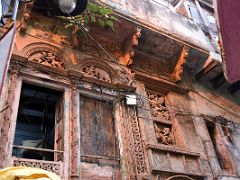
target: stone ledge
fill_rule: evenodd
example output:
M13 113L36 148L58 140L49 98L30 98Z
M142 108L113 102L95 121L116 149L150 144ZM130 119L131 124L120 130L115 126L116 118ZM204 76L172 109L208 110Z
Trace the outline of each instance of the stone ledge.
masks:
M197 157L197 158L200 157L200 153L198 153L190 151L183 150L177 149L174 147L166 147L163 145L158 145L148 144L146 145L147 149L151 149L157 151L163 151L170 152L176 154L186 155L190 156Z

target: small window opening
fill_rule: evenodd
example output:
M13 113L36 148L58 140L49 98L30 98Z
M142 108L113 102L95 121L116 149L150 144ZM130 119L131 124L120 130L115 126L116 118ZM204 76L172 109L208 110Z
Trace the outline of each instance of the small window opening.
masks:
M207 122L207 126L210 137L213 144L214 148L219 164L222 170L223 168L224 170L224 162L220 152L219 151L218 146L217 148L216 136L215 138L216 134L216 128L215 124L211 122Z
M62 138L60 138L59 131L63 132L62 128L58 130L59 125L60 121L62 122L63 120L58 121L59 117L59 110L58 106L62 107L63 105L60 100L62 99L62 92L32 85L23 83L20 99L17 118L14 141L13 150L13 156L21 158L35 159L42 160L54 161L61 160L58 155L64 149L58 144L62 144Z

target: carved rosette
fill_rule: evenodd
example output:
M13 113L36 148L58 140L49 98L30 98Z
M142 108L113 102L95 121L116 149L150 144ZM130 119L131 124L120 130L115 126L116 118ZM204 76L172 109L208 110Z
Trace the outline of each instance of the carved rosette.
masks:
M32 160L18 159L14 159L14 166L20 166L27 167L40 168L45 170L50 171L57 174L57 175L61 175L61 163L47 162L41 161L35 160L37 161Z
M149 99L151 111L152 116L159 118L160 120L169 121L171 120L171 117L169 112L166 106L166 98L163 96L150 92L147 93Z
M10 152L7 152L9 138L9 134L11 123L11 116L13 111L12 106L13 108L13 104L15 97L15 93L18 78L20 70L20 66L18 65L13 65L10 69L10 76L8 89L7 98L5 105L6 109L3 113L4 113L1 126L1 132L0 136L1 140L0 147L0 167L1 169L4 165L6 158L9 153Z
M77 105L76 101L77 93L77 85L76 83L72 81L71 94L71 132L71 175L74 176L79 176L80 174L80 159L79 148L80 150L78 135L79 137L79 130L77 122L78 121L77 116Z
M34 43L25 47L22 52L23 56L27 57L29 61L41 64L47 66L60 69L65 69L65 64L64 64L66 60L66 55L58 48L49 44L43 43Z

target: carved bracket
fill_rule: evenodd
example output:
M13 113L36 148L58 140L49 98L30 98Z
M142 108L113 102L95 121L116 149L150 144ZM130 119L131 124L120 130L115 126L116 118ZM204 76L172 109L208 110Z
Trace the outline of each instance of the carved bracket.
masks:
M30 14L32 10L33 5L35 1L36 0L33 0L27 3L23 3L23 6L21 11L22 11L21 21L22 23L20 30L20 32L25 33L27 28L30 17Z
M128 66L132 64L133 62L133 58L135 54L133 47L138 45L138 39L140 38L141 34L141 29L139 28L135 28L133 32L128 36L123 45L122 52L122 54L120 58L119 59L119 63L125 66Z
M189 50L190 48L186 46L183 46L182 50L177 63L172 73L172 77L175 82L182 80L181 79L181 78L183 72L183 65L185 64L187 59L189 55Z

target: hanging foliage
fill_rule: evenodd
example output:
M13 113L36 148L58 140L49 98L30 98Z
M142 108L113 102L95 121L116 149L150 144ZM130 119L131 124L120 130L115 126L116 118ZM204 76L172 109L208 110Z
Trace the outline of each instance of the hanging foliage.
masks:
M102 28L109 28L113 30L114 30L114 22L118 20L117 19L113 14L113 12L111 8L107 7L103 4L101 5L97 5L99 4L89 2L87 6L86 11L82 14L77 16L71 17L59 17L66 20L67 20L67 22L65 26L65 28L71 28L73 37L77 35L77 37L81 37L85 35L85 33L89 31L89 28L90 24L96 23Z

